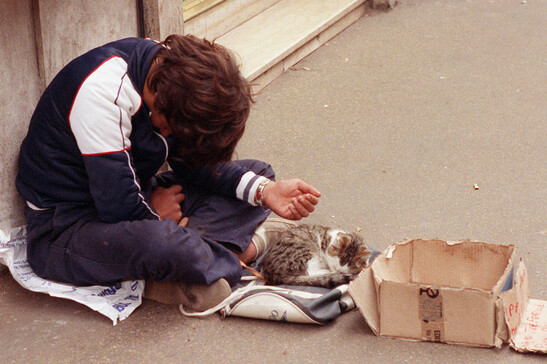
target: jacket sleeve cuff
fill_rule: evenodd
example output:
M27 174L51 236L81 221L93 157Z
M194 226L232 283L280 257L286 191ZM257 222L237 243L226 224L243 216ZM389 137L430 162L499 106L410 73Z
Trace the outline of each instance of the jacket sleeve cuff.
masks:
M267 179L266 177L260 176L251 171L247 171L241 178L236 190L236 197L241 200L245 201L254 206L258 206L255 202L256 191L258 187L261 182Z

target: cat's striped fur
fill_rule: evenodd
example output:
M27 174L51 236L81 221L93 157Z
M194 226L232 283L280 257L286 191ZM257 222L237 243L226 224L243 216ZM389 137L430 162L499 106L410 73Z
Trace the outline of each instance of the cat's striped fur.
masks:
M340 230L316 225L309 225L303 224L280 230L271 235L270 245L261 262L261 271L267 283L273 284L317 286L330 288L347 283L357 275L366 266L371 253L359 235L355 233L347 233Z

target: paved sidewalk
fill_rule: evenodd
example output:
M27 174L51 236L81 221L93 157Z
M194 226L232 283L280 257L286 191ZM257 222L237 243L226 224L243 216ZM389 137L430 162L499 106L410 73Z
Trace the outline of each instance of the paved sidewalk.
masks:
M545 105L547 46L545 42L547 2L542 0L478 0L456 1L402 0L393 11L366 16L269 85L259 96L237 155L241 158L254 157L271 162L281 178L298 176L312 183L324 194L317 210L307 221L352 229L361 228L364 238L379 250L404 238L476 239L484 241L516 244L529 269L533 297L547 300L547 229L546 164L547 109ZM183 318L177 308L147 301L126 320L113 327L109 320L79 304L22 290L4 269L0 274L0 361L4 363L146 362L263 363L397 363L540 362L544 356L518 354L506 346L500 350L375 338L356 309L323 327L214 316L202 319Z

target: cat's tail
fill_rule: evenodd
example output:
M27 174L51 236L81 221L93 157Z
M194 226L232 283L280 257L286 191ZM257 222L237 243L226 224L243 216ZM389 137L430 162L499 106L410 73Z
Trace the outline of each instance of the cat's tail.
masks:
M328 273L316 275L308 276L292 276L284 277L282 284L286 285L303 286L312 286L328 288L333 288L348 283L357 276L353 274L341 273L337 272L335 273ZM275 284L275 282L270 282Z

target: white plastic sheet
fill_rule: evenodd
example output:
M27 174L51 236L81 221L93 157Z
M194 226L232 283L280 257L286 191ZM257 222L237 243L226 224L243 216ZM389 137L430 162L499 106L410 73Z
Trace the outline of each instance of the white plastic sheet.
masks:
M72 300L87 306L111 319L115 326L119 320L127 318L142 302L144 287L144 281L124 281L115 286L94 286L82 287L50 281L39 277L32 270L27 259L27 251L26 228L14 228L8 236L0 230L0 263L7 266L15 280L23 287L35 292L47 293L51 296Z

